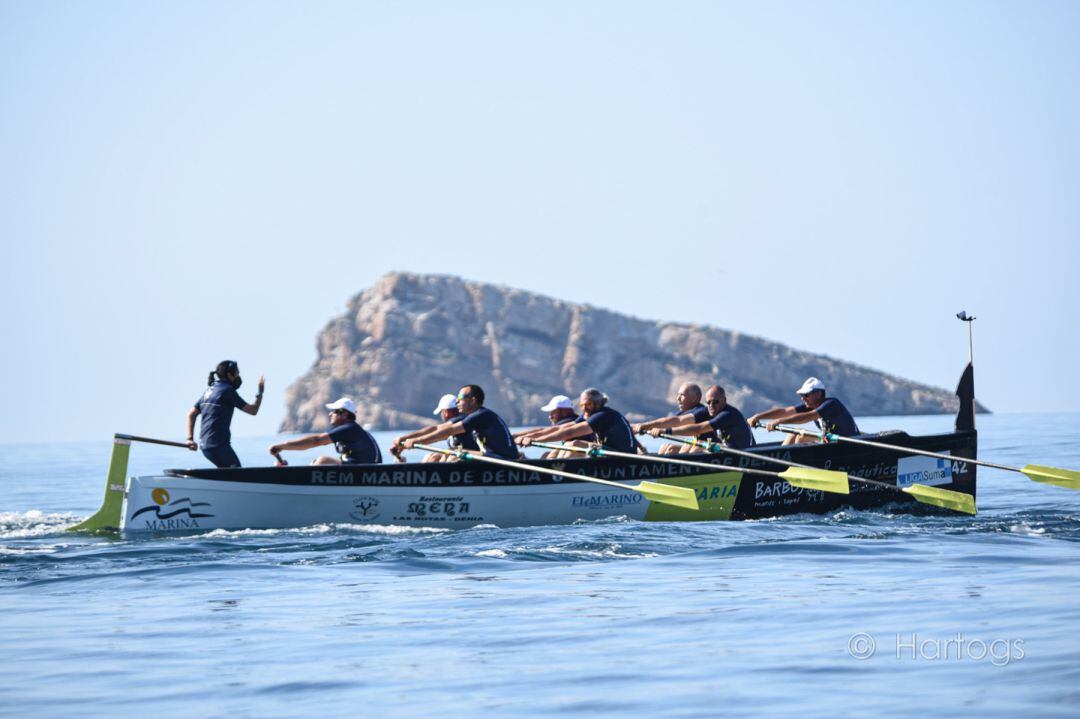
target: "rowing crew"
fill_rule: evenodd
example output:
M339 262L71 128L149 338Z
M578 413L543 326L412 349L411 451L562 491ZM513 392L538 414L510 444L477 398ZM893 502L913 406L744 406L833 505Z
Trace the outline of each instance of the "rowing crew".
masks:
M578 400L579 415L569 397L559 394L541 409L549 414L550 425L512 433L504 419L484 405L485 393L479 385L464 385L457 395L443 395L433 412L443 421L395 438L390 451L400 463L403 451L446 440L451 450L465 450L492 457L513 460L522 457L519 448L552 441L579 448L598 445L616 452L643 453L647 452L635 438L636 433L659 437L664 433L696 438L692 443L666 444L661 447L660 454L706 452L714 445L743 450L756 444L751 429L763 423L771 432L779 423L816 422L824 432L848 436L860 433L852 417L840 401L826 396L824 383L810 377L797 392L803 401L798 405L774 408L746 418L737 408L727 402L725 389L717 384L706 389L703 405L701 387L689 382L678 388L677 409L667 416L631 425L622 413L608 406L608 396L593 387L582 392ZM383 459L374 438L356 422L356 406L350 398L343 398L327 406L330 411L331 430L274 445L269 449L281 465L280 451L299 450L334 443L340 458L321 456L314 463L380 463ZM457 454L432 452L424 462L455 461ZM542 455L548 459L581 456L569 450L553 450ZM783 442L816 441L811 437L789 435Z
M795 406L774 408L745 419L739 410L727 403L724 389L716 384L708 388L703 406L700 386L688 382L680 387L676 400L678 407L670 416L631 425L621 413L607 406L608 396L593 387L582 392L577 403L582 415L576 413L572 400L559 394L541 409L549 414L550 425L513 434L499 415L484 407L484 392L478 385L465 385L457 395L443 395L434 411L443 422L396 438L390 451L402 462L401 452L417 444L447 440L451 450L465 450L513 460L521 456L517 446L527 447L536 442L561 442L579 446L598 443L611 451L646 452L633 435L647 433L657 436L664 430L672 434L693 436L703 442L703 446L664 444L661 454L701 451L713 442L738 450L755 444L751 429L767 419L766 428L772 431L779 422L800 423L815 421L824 432L848 437L860 433L851 415L838 399L826 397L824 383L811 376L797 392L804 402ZM187 415L188 445L192 450L201 447L205 456L218 467L240 467L240 462L230 445L230 428L234 407L255 416L261 406L265 380L260 375L255 403L249 404L237 394L242 382L237 362L225 359L209 374L206 389ZM280 465L286 464L279 453L333 444L339 455L317 457L315 464L365 464L382 462L382 454L373 436L357 423L357 407L352 399L344 397L325 406L330 411L328 431L274 444L268 449ZM448 461L457 457L433 453L424 461ZM194 427L197 417L200 423L200 443L194 443ZM784 444L814 439L788 435ZM546 457L574 456L568 451L547 452Z

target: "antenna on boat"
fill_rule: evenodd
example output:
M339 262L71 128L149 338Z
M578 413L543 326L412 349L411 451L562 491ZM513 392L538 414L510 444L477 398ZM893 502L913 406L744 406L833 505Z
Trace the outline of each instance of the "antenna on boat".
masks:
M969 339L969 364L973 364L973 322L977 317L967 315L966 311L962 310L955 316L962 321L968 323Z

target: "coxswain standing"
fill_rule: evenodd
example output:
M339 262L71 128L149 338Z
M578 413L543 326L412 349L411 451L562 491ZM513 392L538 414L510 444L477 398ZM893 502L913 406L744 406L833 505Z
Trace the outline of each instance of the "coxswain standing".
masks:
M459 435L470 433L477 443L484 456L489 456L511 460L518 459L519 453L514 444L511 433L505 421L494 412L483 406L485 396L482 388L476 385L467 385L462 387L457 396L457 406L463 417L446 422L409 437L400 437L395 440L395 445L400 445L405 449L411 449L417 444L428 444Z
M852 416L845 406L835 397L826 398L826 389L823 381L811 376L796 392L804 402L790 407L779 407L755 414L748 420L751 427L757 426L764 420L770 420L763 425L771 432L780 423L800 424L814 421L823 433L844 436L856 436L860 432ZM816 437L788 434L782 444L787 445L799 442L818 442Z
M276 458L279 465L287 464L279 455L281 451L291 451L304 450L333 443L340 457L318 456L311 464L316 465L339 464L381 464L382 460L381 452L373 436L355 421L357 409L353 400L347 397L343 397L338 400L326 405L329 412L330 429L325 433L314 434L272 445L268 451Z
M240 467L241 463L231 445L231 425L234 409L238 409L253 416L258 414L264 392L265 378L260 375L254 404L248 403L239 396L238 391L242 383L237 363L231 360L224 360L218 364L215 370L209 373L206 390L189 411L187 417L187 445L192 451L201 447L203 455L218 468ZM194 427L196 418L201 416L199 444L194 443Z

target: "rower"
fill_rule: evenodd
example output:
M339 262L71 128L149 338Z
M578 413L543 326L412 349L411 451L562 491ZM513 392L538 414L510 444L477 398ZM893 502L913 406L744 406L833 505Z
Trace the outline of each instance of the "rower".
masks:
M678 408L665 417L636 424L632 426L635 434L644 434L654 430L681 427L692 424L696 426L708 422L711 410L701 403L702 394L699 384L685 383L680 386L676 400ZM677 454L687 449L687 445L668 443L661 446L659 454ZM706 427L698 438L706 442L718 442L718 436L711 428Z
M725 390L720 385L713 385L706 391L706 403L711 416L705 421L692 424L687 423L671 426L669 430L672 434L696 436L700 439L704 437L707 430L715 431L716 441L723 446L735 449L744 449L755 444L753 434L747 421L737 408L727 403ZM705 441L701 446L683 445L683 453L699 452L706 451L710 441ZM652 436L659 437L662 429L658 427L650 429Z
M517 459L520 455L515 445L510 431L505 421L494 412L483 406L485 396L481 387L471 384L461 388L456 398L458 411L463 415L459 420L455 418L408 438L404 438L400 444L405 449L411 449L417 444L428 444L467 433L472 435L485 456L507 459Z
M842 436L855 436L860 432L852 416L845 406L836 397L826 397L826 388L823 382L815 377L809 377L796 392L803 400L801 404L789 407L778 407L753 415L748 421L751 427L759 426L763 420L770 420L764 425L767 430L773 431L777 425L783 423L800 424L812 421L826 434L834 434ZM790 434L785 437L783 444L787 445L799 442L808 443L820 441L817 437Z
M638 452L631 425L622 414L607 406L608 397L598 389L590 388L582 392L579 398L579 406L585 419L572 424L556 426L532 436L523 437L519 442L523 448L531 445L533 441L552 442L566 442L576 446L587 446L586 438L593 434L603 447L614 451L627 452Z
M330 429L327 433L313 434L273 445L269 448L269 452L276 458L279 465L287 464L279 456L282 451L304 450L333 443L340 457L320 456L313 460L312 465L343 464L382 464L381 452L373 436L356 422L356 406L352 399L343 397L325 406L330 410Z
M448 393L441 397L433 413L439 417L444 422L459 422L464 419L456 404L456 395ZM465 433L452 436L447 439L447 443L450 449L458 450L479 451L479 447L471 433ZM391 446L390 451L400 463L405 461L401 455L403 448L402 443L407 439L418 437L423 433L439 425L431 425L396 438ZM457 461L457 456L432 452L424 458L423 462Z
M524 437L531 437L543 433L548 432L551 428L581 422L582 418L575 412L572 400L564 395L555 395L541 410L548 413L550 426L524 430L513 435L516 443ZM555 449L544 453L540 458L555 458L565 454ZM581 439L587 442L594 441L595 437L591 433Z

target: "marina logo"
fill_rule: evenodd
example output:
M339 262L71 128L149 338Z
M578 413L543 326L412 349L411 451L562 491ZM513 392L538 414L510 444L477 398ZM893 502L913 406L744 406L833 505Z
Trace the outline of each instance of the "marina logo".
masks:
M144 519L147 529L154 530L194 529L201 528L197 520L215 516L200 508L211 506L209 502L194 502L188 497L172 500L169 491L159 487L151 491L151 498L154 503L136 510L130 517L131 522L143 514L153 513L154 517Z
M366 496L362 497L357 497L352 500L353 506L355 511L349 513L350 517L357 521L369 521L377 519L381 513L379 510L379 499L371 496Z
M952 463L945 459L926 457L906 457L899 459L897 467L897 487L904 488L915 484L936 485L948 484L952 482Z

